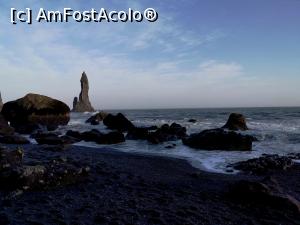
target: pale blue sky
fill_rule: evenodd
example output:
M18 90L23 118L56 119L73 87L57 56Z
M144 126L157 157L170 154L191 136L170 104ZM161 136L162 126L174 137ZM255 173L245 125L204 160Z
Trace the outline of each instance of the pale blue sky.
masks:
M25 0L0 2L0 90L5 101L21 97L31 91L60 99L71 105L73 97L79 94L79 81L82 71L86 71L90 81L90 95L93 105L97 108L148 108L215 107L266 106L300 106L300 1L296 0L188 0L120 1L116 0L104 1L97 0L85 1L43 1ZM55 24L35 23L30 26L24 24L12 25L10 21L10 7L21 9L29 7L35 12L41 7L50 10L61 10L65 7L70 7L76 10L98 9L102 7L113 10L125 10L129 7L138 10L143 10L149 7L155 8L159 14L159 20L154 23L59 23Z

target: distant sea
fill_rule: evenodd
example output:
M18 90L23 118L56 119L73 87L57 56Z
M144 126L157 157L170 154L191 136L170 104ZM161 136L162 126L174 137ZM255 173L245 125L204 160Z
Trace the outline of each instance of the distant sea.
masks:
M235 112L244 114L247 120L247 123L250 130L242 133L253 135L258 138L259 142L254 142L253 151L249 152L208 151L200 150L195 150L183 145L181 141L171 142L176 144L175 149L167 149L164 147L170 143L155 145L150 144L146 141L130 141L128 140L124 143L107 146L120 151L137 153L167 156L186 159L195 167L214 172L226 173L226 165L235 162L252 158L257 157L264 153L271 154L278 154L282 155L294 152L300 152L300 107L293 108L236 108L224 109L220 108L216 109L169 109L147 110L129 110L107 111L113 113L121 112L137 126L144 126L159 125L176 122L186 127L189 134L207 129L218 128L224 125L229 117L230 113ZM104 132L108 132L102 123L96 127L85 123L86 119L91 116L91 113L72 113L70 123L65 127L61 127L60 131L65 132L70 129L73 130L84 131L96 128ZM76 145L80 145L99 148L104 146L93 143L80 142ZM192 123L187 121L194 118L198 122Z

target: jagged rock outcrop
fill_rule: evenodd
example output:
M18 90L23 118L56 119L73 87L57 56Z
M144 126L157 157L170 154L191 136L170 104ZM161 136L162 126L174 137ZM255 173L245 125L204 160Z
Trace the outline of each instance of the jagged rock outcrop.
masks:
M132 123L132 122L127 119L122 113L118 113L117 115L108 114L104 119L103 122L105 126L109 129L123 131L127 131L132 129L135 127Z
M3 105L2 96L1 95L1 91L0 94L0 112L1 112Z
M248 130L245 117L241 114L236 113L232 113L229 117L228 121L227 122L223 127L225 129L233 130L235 131L239 130L243 131Z
M187 136L186 132L186 128L181 126L182 125L175 123L170 124L172 125L165 124L160 127L160 128L153 132L150 132L147 138L148 141L153 144L158 144L169 141L175 141L179 139L185 138Z
M1 112L4 117L6 121L9 121L11 126L14 127L17 132L27 134L32 132L42 126L51 128L52 131L54 126L55 127L68 124L70 117L70 108L64 103L60 101L46 96L35 94L27 94L26 96L17 100L5 103Z
M103 121L108 114L108 113L101 111L103 112L100 112L92 116L88 119L87 118L86 123L90 123L92 125L99 125L101 121Z
M88 93L89 91L89 84L87 76L85 72L83 72L80 82L81 82L81 91L79 97L80 98L75 97L73 103L73 112L93 112L95 111L90 102Z

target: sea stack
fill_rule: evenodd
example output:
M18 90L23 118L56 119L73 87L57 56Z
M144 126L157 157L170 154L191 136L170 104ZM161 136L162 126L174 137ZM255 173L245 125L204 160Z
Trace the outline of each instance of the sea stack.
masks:
M88 93L89 91L89 84L87 76L85 72L83 72L82 75L80 82L81 82L81 91L79 97L80 98L75 97L73 103L73 112L93 112L95 111L90 102Z
M3 107L3 103L1 95L1 91L0 94L0 112L1 112Z

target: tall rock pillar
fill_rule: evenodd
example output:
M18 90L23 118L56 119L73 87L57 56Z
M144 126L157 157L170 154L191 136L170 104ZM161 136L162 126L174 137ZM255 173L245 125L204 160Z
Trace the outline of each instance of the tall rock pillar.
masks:
M95 111L90 102L88 93L89 91L89 84L87 76L85 72L83 72L82 75L80 82L81 82L81 91L79 97L80 98L75 97L73 103L73 112L91 112Z

